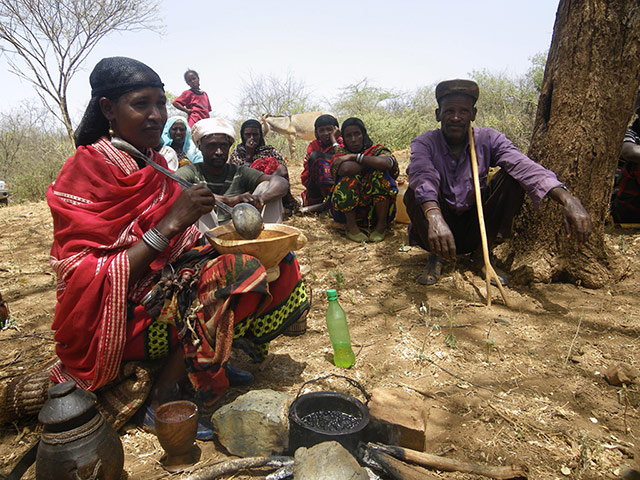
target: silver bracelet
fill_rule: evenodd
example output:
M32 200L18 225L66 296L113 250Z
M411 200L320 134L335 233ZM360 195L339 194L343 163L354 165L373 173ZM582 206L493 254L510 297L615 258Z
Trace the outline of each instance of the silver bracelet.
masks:
M362 163L364 156L362 153L358 153L356 157L356 161L358 164L362 164Z
M146 245L155 250L159 252L163 252L170 244L169 240L155 228L152 228L143 234L142 239Z
M341 145L337 142L334 142L332 145L332 147L337 148L341 147L339 146Z

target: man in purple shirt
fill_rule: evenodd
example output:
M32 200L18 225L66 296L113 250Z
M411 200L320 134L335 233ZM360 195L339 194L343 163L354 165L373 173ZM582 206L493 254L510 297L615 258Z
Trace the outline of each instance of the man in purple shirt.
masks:
M416 278L419 283L429 285L437 283L444 262L455 258L457 254L471 253L471 260L479 272L483 271L481 243L471 165L468 134L469 127L477 112L475 105L479 95L478 84L469 80L449 80L436 85L438 107L435 112L437 121L441 122L441 128L426 132L411 142L411 160L408 168L409 188L404 198L411 221L409 228L409 242L430 252L426 270ZM513 218L522 205L525 191L537 209L546 195L563 205L564 221L567 233L581 243L585 243L592 229L590 217L578 199L569 193L553 172L546 169L523 154L501 133L493 129L477 127L473 128L487 235L490 247L498 235L505 237L509 235ZM502 167L488 184L489 167ZM503 284L508 283L505 272L498 272Z

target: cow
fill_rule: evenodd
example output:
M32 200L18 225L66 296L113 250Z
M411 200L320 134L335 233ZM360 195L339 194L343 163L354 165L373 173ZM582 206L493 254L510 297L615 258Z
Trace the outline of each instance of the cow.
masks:
M327 114L331 114L330 112L320 111L315 112L310 112L295 114L287 116L273 116L268 113L261 116L259 120L262 126L263 134L265 135L272 130L276 133L283 135L287 140L289 144L290 156L291 160L295 158L296 148L295 141L298 139L309 141L315 140L315 132L314 125L315 121L320 115Z

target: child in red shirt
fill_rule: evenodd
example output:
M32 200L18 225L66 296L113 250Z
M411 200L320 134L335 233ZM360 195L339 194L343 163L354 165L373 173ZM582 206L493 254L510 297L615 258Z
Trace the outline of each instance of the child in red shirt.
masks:
M173 106L182 111L188 114L188 124L191 129L198 120L210 117L209 112L211 111L211 107L207 93L200 89L200 82L198 73L190 69L184 73L184 78L190 89L185 91L173 101Z

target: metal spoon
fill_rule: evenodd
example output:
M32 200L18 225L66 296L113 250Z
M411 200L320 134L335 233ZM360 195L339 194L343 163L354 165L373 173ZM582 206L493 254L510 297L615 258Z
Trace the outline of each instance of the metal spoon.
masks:
M232 208L220 201L216 199L216 205L230 215L236 231L245 239L254 239L258 237L263 229L263 219L260 213L253 205L246 203L240 203ZM127 141L117 137L113 137L110 142L114 147L132 156L141 160L175 181L184 189L192 187L194 184L176 175L172 172L154 162Z

